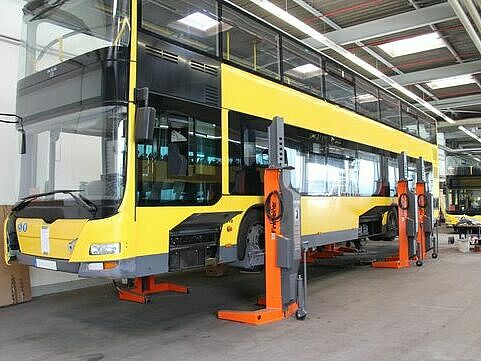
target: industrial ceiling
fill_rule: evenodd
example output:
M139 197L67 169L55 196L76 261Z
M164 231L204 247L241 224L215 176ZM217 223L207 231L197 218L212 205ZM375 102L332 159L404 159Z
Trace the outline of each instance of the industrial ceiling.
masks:
M469 149L469 155L481 151L481 0L449 0L449 2L426 0L271 0L272 3L313 28L335 43L340 45L388 76L440 110L450 118L455 120L455 124L449 124L439 118L438 131L445 136L447 149ZM306 36L302 31L261 8L251 0L231 0L236 4L342 62L347 63L339 54L317 40ZM403 40L412 43L417 39L427 38L432 36L442 40L438 48L397 56L386 51L383 45L391 45ZM449 86L430 83L433 81L453 77L458 80L469 79L464 85ZM350 63L353 69L375 81L382 86L388 87L385 82L377 79L358 64ZM458 126L464 126L468 131L459 130ZM390 89L401 96L397 90Z

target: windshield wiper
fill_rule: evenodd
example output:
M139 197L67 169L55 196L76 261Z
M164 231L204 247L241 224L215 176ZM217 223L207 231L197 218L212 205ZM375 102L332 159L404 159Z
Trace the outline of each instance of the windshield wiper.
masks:
M94 203L89 199L85 196L80 193L77 195L73 192L69 192L71 193L68 193L77 203L81 205L85 208L94 216L95 216L96 212L97 212L98 208L95 203ZM76 192L80 192L82 191L78 191Z
M32 18L28 21L32 22L41 19L47 18L48 14L55 10L57 10L50 16L50 20L53 20L65 25L70 25L74 27L79 31L89 34L92 33L90 29L83 20L75 16L70 13L60 9L58 9L68 1L66 0L58 0L52 3L47 0L32 0L23 7L23 12L32 16Z
M19 211L27 207L34 200L39 198L57 194L65 194L69 195L73 198L76 203L85 208L86 208L94 217L98 209L96 205L90 200L86 197L79 193L83 191L84 190L54 190L56 191L47 192L43 193L33 194L24 198L18 202L13 206L12 211Z
M49 0L32 0L24 6L23 11L25 14L29 14L35 17L31 20L36 20L47 12L54 9L59 7L64 4L67 0L58 0L52 3L49 2Z

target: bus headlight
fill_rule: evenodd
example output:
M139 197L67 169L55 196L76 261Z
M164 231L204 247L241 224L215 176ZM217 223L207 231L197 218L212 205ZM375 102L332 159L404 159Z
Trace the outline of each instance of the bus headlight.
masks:
M89 250L90 255L106 255L119 254L121 248L120 243L112 243L108 244L92 244L90 247L90 252Z

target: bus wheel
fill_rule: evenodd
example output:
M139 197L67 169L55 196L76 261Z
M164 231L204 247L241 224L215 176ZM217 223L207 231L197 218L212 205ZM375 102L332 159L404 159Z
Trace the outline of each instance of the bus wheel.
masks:
M388 214L387 220L386 231L387 229L385 240L393 241L395 238L398 232L398 220L397 213L395 209L391 209Z
M385 226L385 232L380 235L374 236L369 238L373 240L388 241L392 241L396 238L398 231L398 223L397 212L395 208L391 208L388 212L386 223L386 225L382 227L384 228ZM380 221L382 224L382 219Z
M261 208L248 211L244 218L239 229L238 240L238 259L242 261L247 256L248 258L246 263L253 266L249 268L254 268L256 262L250 262L254 260L256 255L263 253L264 247L264 223L263 214Z

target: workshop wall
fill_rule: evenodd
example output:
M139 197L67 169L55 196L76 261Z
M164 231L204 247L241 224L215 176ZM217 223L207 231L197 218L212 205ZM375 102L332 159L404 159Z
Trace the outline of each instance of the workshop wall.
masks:
M23 1L15 0L0 0L1 9L0 22L0 113L15 113L16 86L19 63L20 42L22 27L21 17ZM0 169L2 169L2 177L0 177L0 205L11 205L18 199L20 154L18 156L18 133L13 125L0 124ZM100 282L96 280L81 280L75 275L30 268L30 274L33 296L74 288L91 285Z

